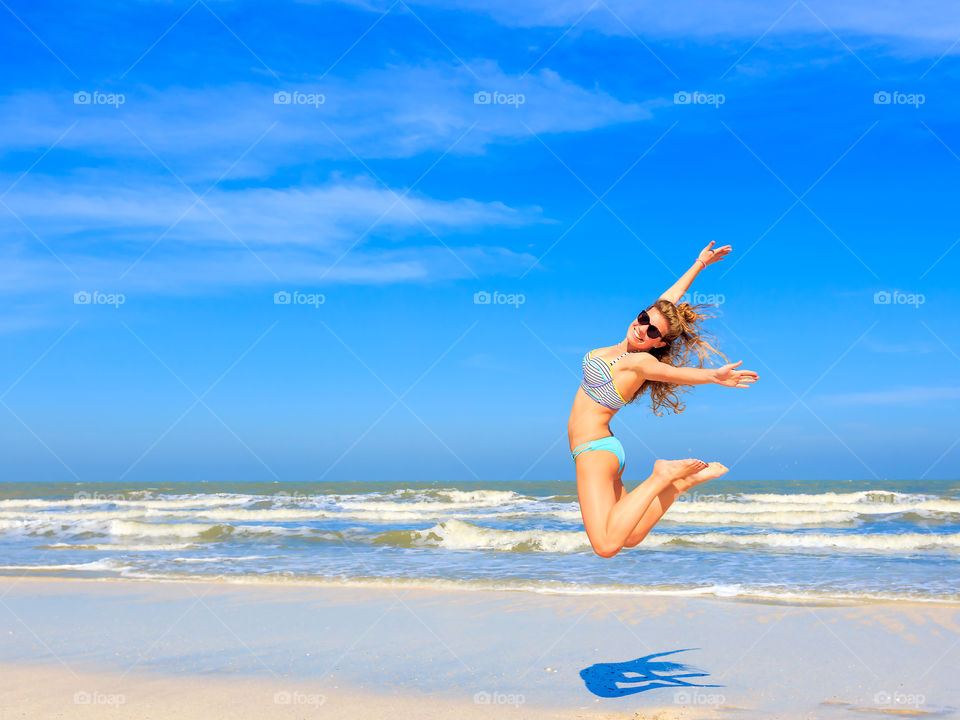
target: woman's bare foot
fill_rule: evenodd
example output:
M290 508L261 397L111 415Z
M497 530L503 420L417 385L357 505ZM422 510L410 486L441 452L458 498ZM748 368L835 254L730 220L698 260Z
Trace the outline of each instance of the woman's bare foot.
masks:
M697 485L720 476L728 472L728 468L720 462L711 462L702 469L674 480L673 483L680 492L684 492Z
M705 463L696 459L668 460L659 459L655 461L652 476L666 483L682 479L692 474L705 471L709 466Z

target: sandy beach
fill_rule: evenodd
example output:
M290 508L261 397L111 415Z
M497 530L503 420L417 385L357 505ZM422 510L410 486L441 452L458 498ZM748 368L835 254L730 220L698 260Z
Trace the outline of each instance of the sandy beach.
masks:
M487 591L450 591L404 586L349 587L300 584L248 584L19 578L0 579L1 704L3 718L332 717L528 717L665 718L756 717L851 717L871 713L950 716L960 704L953 676L960 656L960 606L943 603L876 603L782 604L671 596L576 596Z

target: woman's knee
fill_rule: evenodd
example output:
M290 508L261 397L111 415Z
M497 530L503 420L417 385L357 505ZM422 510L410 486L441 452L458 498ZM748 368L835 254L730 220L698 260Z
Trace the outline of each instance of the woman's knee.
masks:
M591 543L592 548L597 555L602 558L607 559L614 557L624 547L615 543L600 541L602 542Z

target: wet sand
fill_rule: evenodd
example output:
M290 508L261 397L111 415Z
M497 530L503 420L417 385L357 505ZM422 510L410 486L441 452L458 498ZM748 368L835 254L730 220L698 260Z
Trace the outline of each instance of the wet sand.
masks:
M307 585L18 578L0 578L0 718L383 717L675 718L864 717L873 713L951 716L960 703L954 676L960 660L960 605L936 603L775 604L699 597L590 595L578 596L488 591L471 592L391 586L351 587Z

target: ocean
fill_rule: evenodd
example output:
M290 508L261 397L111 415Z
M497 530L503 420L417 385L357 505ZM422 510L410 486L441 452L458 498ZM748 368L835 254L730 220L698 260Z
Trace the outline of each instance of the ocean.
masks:
M574 482L450 482L232 483L94 484L9 482L0 484L0 574L7 576L190 580L257 583L393 584L542 593L707 595L777 601L885 600L960 601L960 481L726 481L721 478L680 497L643 543L608 560L593 555L582 525Z

